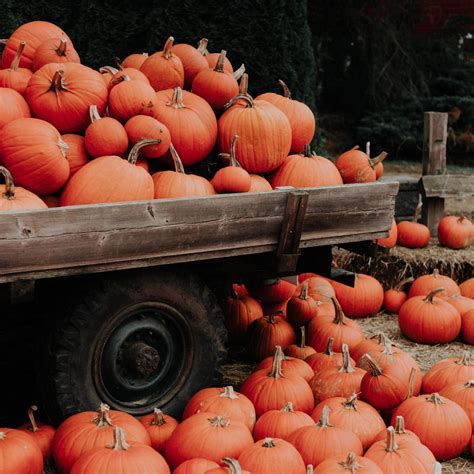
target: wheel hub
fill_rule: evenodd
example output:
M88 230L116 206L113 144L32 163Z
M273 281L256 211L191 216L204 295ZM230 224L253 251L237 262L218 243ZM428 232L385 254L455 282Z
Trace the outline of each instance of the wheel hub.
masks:
M135 342L127 348L123 356L130 370L135 372L138 377L145 377L149 376L158 369L160 358L158 351L154 347L142 342Z

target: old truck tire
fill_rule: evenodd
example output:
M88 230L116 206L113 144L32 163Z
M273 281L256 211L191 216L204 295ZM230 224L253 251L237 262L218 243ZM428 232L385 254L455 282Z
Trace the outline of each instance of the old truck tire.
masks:
M117 409L139 416L150 412L157 406L170 415L179 415L190 397L198 390L217 382L220 366L225 356L225 332L221 311L213 294L199 278L184 271L156 269L88 276L85 285L80 285L72 295L68 295L67 302L50 337L49 348L45 361L47 373L42 372L43 401L52 420L59 421L78 411L96 409L101 401Z

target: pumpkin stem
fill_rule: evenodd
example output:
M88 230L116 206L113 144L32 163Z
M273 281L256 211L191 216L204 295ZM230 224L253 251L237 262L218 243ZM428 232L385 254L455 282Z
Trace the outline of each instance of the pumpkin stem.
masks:
M69 147L67 143L62 140L62 138L58 138L58 146L63 157L63 158L67 158L67 153L69 149Z
M233 72L233 75L236 80L238 80L242 77L246 70L245 64L241 64L241 65L238 69Z
M121 75L112 78L110 82L111 84L116 85L122 82L131 80L129 76L126 74L119 74ZM119 72L118 70L117 73Z
M414 281L414 279L415 278L411 277L400 281L393 289L397 291L402 291L403 287L404 287L408 284Z
M55 50L58 56L66 56L67 50L67 39L65 38L61 38L58 46Z
M306 467L306 474L314 474L314 468L312 464L308 464Z
M170 143L170 148L169 146L170 153L174 163L175 171L182 174L185 174L185 172L183 164L177 152L177 151L172 143Z
M386 451L389 452L393 452L398 451L399 447L396 442L396 437L394 428L391 426L387 428L387 439L386 444L387 442Z
M239 398L235 393L233 386L226 386L224 389L224 390L219 396L223 398L228 398L232 400L238 399Z
M474 380L469 380L465 385L464 383L464 387L467 388L473 388L474 386Z
M119 427L115 427L114 430L114 444L111 448L115 451L125 451L129 449L131 447L126 441L125 431L121 428Z
M433 300L435 296L436 295L441 292L445 291L445 289L441 287L433 290L423 299L424 302L433 304Z
M372 142L368 141L366 143L366 152L365 150L366 155L370 158L371 150L371 143Z
M436 268L435 268L432 273L432 277L437 278L440 276L439 270Z
M91 122L92 123L93 123L101 119L100 115L99 114L98 109L96 105L91 105L89 108L89 114Z
M99 71L102 74L109 73L113 75L120 71L119 70L111 66L104 66L100 68Z
M381 154L374 158L369 158L369 163L372 168L376 168L374 167L379 163L381 163L387 156L389 154L383 151Z
M334 337L332 336L331 335L328 339L327 348L326 346L325 354L331 356L335 354L333 351Z
M39 429L34 416L34 411L37 411L38 409L39 408L35 405L31 405L28 410L28 417L30 422L31 428L29 428L29 431L32 431L33 433L39 431Z
M307 281L303 282L303 283L299 297L299 299L306 301L308 296L308 285Z
M163 57L167 59L168 59L171 57L172 53L172 49L174 41L174 37L170 36L167 40L164 46L163 51Z
M305 326L300 326L300 336L301 334L300 341L300 345L299 347L303 349L307 347L305 343L306 336L305 333Z
M445 403L439 394L435 392L436 393L432 393L426 400L428 402L434 403L436 405L440 405Z
M129 154L128 158L128 162L134 165L136 164L139 154L140 149L146 146L152 145L156 145L161 143L161 139L156 138L158 139L144 139L136 143L132 148Z
M242 474L242 470L240 464L236 459L228 457L221 459L221 463L226 465L228 468L230 474Z
M263 441L262 447L267 448L272 448L276 447L276 446L273 439L269 437L265 437L267 438L264 438L264 443Z
M408 384L408 388L407 395L405 399L406 400L413 397L414 393L414 382L416 373L416 369L413 367L412 367L410 372Z
M370 354L367 353L363 356L366 360L367 364L372 376L378 376L382 375L382 370L376 362L370 355Z
M241 99L247 102L247 107L254 107L255 105L254 99L248 94L238 94L231 99L224 105L224 109L226 109L232 106L237 100Z
M394 429L396 434L406 434L406 432L404 418L404 417L400 415L396 417L396 421Z
M281 346L276 346L272 362L272 366L271 370L268 375L270 377L276 378L280 378L284 377L282 371L282 363Z
M340 325L345 324L344 319L345 316L343 312L339 302L338 301L335 297L331 297L335 310L335 316L333 322L334 324L338 324Z
M347 344L342 344L342 348L343 360L342 366L339 370L339 372L347 373L351 373L355 371L355 370L352 366L350 359L349 349Z
M0 440L3 440L7 438L7 434L4 432L0 432Z
M461 365L468 366L473 365L472 357L469 351L463 351L462 357L457 361L456 362L457 365Z
M26 45L26 41L20 41L18 48L12 61L9 69L12 71L17 71L24 49Z
M2 174L4 178L5 182L5 191L2 196L4 198L10 200L14 200L15 198L15 188L13 178L11 174L8 169L2 166L0 166L0 174Z
M197 47L197 51L203 55L203 56L207 56L209 53L208 48L207 50L208 43L208 39L206 38L201 38L203 39L199 40Z
M275 318L276 316L280 316L284 313L283 312L282 310L278 310L273 312L267 316L268 318L269 323L274 324L276 323ZM280 349L281 351L281 348Z
M312 151L311 153L311 148L310 144L305 144L304 147L303 151L303 155L308 158L312 158L313 156Z
M294 412L293 402L286 402L281 411L286 412Z
M68 90L66 83L64 79L64 71L62 70L57 70L54 74L52 79L51 81L51 85L50 90L54 91L56 95L59 95L60 91L64 90Z
M219 53L218 59L215 66L214 71L217 72L223 73L224 71L224 62L226 57L227 51L225 50L221 50L220 55Z
M101 403L97 411L97 415L91 420L94 423L99 427L110 426L114 426L109 416L110 407L106 404L105 403Z
M346 460L342 462L338 463L345 469L351 471L351 473L355 473L356 471L362 467L357 461L356 454L353 452L349 452Z
M414 216L413 217L412 222L417 222L423 205L421 198L421 195L419 198L419 201L415 210Z
M115 57L114 60L115 63L119 71L123 70L124 69L121 63L121 61L119 57Z
M161 426L167 423L163 415L162 409L154 408L153 419L150 424L152 425Z
M176 87L173 91L173 94L170 101L166 104L177 109L185 108L185 106L183 102L183 91L180 87Z
M291 99L291 93L288 87L284 81L280 79L279 78L278 82L283 89L283 94L285 98Z
M208 419L212 427L220 427L224 428L230 425L230 419L223 416L215 416L215 417Z
M241 168L240 164L236 158L236 150L235 152L237 141L239 140L239 136L237 134L235 135L234 135L231 141L230 148L230 155L229 153L230 159L230 165L236 167Z
M246 73L242 74L239 85L239 95L247 95L248 93L248 75L249 74Z
M330 423L329 418L330 408L328 405L324 405L321 415L318 422L315 426L322 427L328 427L332 426Z
M357 409L357 405L358 393L357 395L354 391L343 403L342 401L342 405L344 408L356 410Z

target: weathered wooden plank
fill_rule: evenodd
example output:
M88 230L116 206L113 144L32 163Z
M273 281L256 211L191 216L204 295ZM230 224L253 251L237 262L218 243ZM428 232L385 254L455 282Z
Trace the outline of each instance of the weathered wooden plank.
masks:
M422 177L420 183L424 194L427 198L436 197L443 198L460 196L465 195L474 195L474 175L428 175Z

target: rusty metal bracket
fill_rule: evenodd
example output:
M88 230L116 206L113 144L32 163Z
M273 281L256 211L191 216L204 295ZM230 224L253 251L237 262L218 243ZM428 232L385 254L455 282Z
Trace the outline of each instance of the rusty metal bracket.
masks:
M295 190L288 193L285 211L283 218L278 245L276 253L276 270L279 272L294 272L297 268L298 259L300 255L300 243L303 227L309 195L306 191ZM287 190L287 188L279 188L279 190Z

